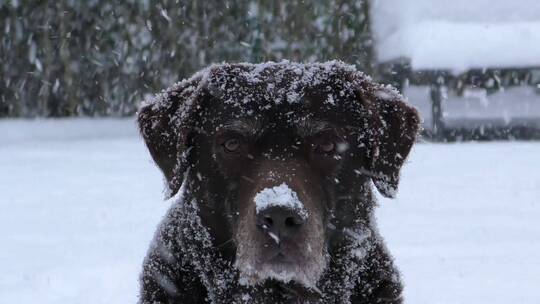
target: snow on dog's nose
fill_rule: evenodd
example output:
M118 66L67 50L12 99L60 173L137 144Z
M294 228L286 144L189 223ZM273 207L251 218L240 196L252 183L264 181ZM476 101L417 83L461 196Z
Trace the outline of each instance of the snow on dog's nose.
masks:
M299 200L297 195L285 182L280 185L270 188L266 188L257 193L254 199L256 207L256 217L257 215L256 225L266 233L279 245L282 237L286 237L292 235L298 231L300 226L302 226L308 217L308 213L301 201Z
M290 188L286 183L282 183L281 185L270 188L265 188L256 194L254 199L256 206L256 213L258 214L268 208L276 206L277 207L281 207L285 209L289 209L297 213L305 221L308 217L308 213L303 204L298 198L297 193Z

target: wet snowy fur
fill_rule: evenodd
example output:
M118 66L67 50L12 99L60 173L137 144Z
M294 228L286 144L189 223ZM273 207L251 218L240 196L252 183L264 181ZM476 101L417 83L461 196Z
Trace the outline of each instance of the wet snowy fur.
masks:
M402 303L401 284L398 272L376 229L373 214L375 200L372 194L371 180L380 192L389 197L395 195L401 167L418 131L418 118L416 112L404 105L402 97L391 88L375 84L367 77L350 66L335 61L330 63L305 65L286 62L256 65L238 64L238 73L246 72L245 78L259 86L277 102L299 102L306 87L324 82L336 75L347 75L347 81L338 83L344 88L336 97L329 92L328 102L333 104L344 96L358 93L363 96L367 108L358 106L358 117L372 118L376 107L384 106L385 112L368 121L379 127L365 134L373 148L369 153L372 160L372 167L362 171L362 183L348 193L341 193L350 197L343 212L351 218L340 223L341 215L336 211L335 222L327 222L326 232L334 243L325 248L314 248L324 251L324 264L319 262L320 269L315 268L307 273L296 275L295 279L306 277L303 283L311 288L271 281L251 286L242 280L238 268L247 274L249 265L236 265L213 244L213 237L207 227L203 226L199 206L209 198L198 194L203 183L190 168L189 148L182 137L184 128L189 127L191 113L197 109L197 98L202 89L208 90L233 107L239 107L257 97L258 92L243 92L241 86L231 89L226 81L220 82L220 69L228 69L235 66L225 65L212 66L175 85L144 105L139 115L142 134L152 155L164 173L171 195L171 207L158 229L143 266L140 303ZM285 84L279 81L280 73L292 73L302 75L298 81ZM383 116L401 112L404 108L409 115L405 117L393 116L387 120ZM272 83L264 83L268 73L276 73L277 80ZM269 273L286 281L289 274ZM405 127L388 129L385 124L397 124ZM314 285L310 279L313 275L321 278ZM397 155L391 150L402 147L404 151ZM152 137L159 137L159 142L151 142Z
M212 245L212 238L207 229L201 223L197 201L190 192L190 183L186 181L176 196L170 199L172 206L160 225L145 262L142 278L143 289L140 303L207 303L201 299L207 298L209 303L369 303L401 303L401 285L398 272L394 267L381 238L373 227L360 222L353 226L343 230L343 246L330 253L332 257L321 278L313 290L314 295L297 297L294 293L285 295L281 291L261 285L250 286L242 284L238 269L232 264L221 256L220 252ZM382 291L389 297L384 299L373 299L372 295Z

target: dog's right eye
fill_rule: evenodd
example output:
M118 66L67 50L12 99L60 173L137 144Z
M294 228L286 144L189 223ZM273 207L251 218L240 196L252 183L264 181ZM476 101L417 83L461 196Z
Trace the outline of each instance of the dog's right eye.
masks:
M240 147L240 142L238 139L234 138L230 139L229 139L223 143L223 147L226 152L233 153L238 151Z

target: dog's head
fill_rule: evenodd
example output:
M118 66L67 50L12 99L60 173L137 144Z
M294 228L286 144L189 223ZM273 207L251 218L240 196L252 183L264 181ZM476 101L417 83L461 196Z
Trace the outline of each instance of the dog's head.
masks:
M234 260L244 283L255 284L267 280L294 281L312 287L324 271L328 254L341 241L341 231L360 223L369 224L373 203L370 180L384 196L393 197L397 189L400 170L417 135L419 119L415 110L404 103L401 96L394 89L376 84L352 67L336 62L321 64L297 64L283 62L257 65L247 64L215 65L172 87L141 108L139 115L140 129L153 158L162 171L172 194L178 191L185 175L191 191L198 199L202 222L210 229L214 244Z

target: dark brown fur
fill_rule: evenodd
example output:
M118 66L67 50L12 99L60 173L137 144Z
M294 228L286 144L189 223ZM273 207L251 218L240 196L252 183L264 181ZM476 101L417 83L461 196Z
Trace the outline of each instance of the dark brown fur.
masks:
M162 222L144 264L140 303L402 303L401 284L396 270L372 219L375 204L371 181L384 196L394 197L399 181L399 172L416 138L419 120L416 111L403 102L401 96L391 89L374 83L362 74L339 62L305 65L281 63L264 66L242 64L213 66L168 90L140 110L138 119L142 135L154 160L163 172L172 195L181 195ZM296 192L310 215L305 221L279 230L281 242L275 242L261 226L262 215L255 214L253 199L259 191L285 183ZM292 274L293 281L285 282L271 278L256 278L260 266L279 253L284 255L295 272L305 272L305 276ZM299 215L289 210L282 211L289 220ZM246 266L255 268L253 279L246 274ZM234 151L224 148L231 138ZM335 148L328 153L321 149L329 146Z

